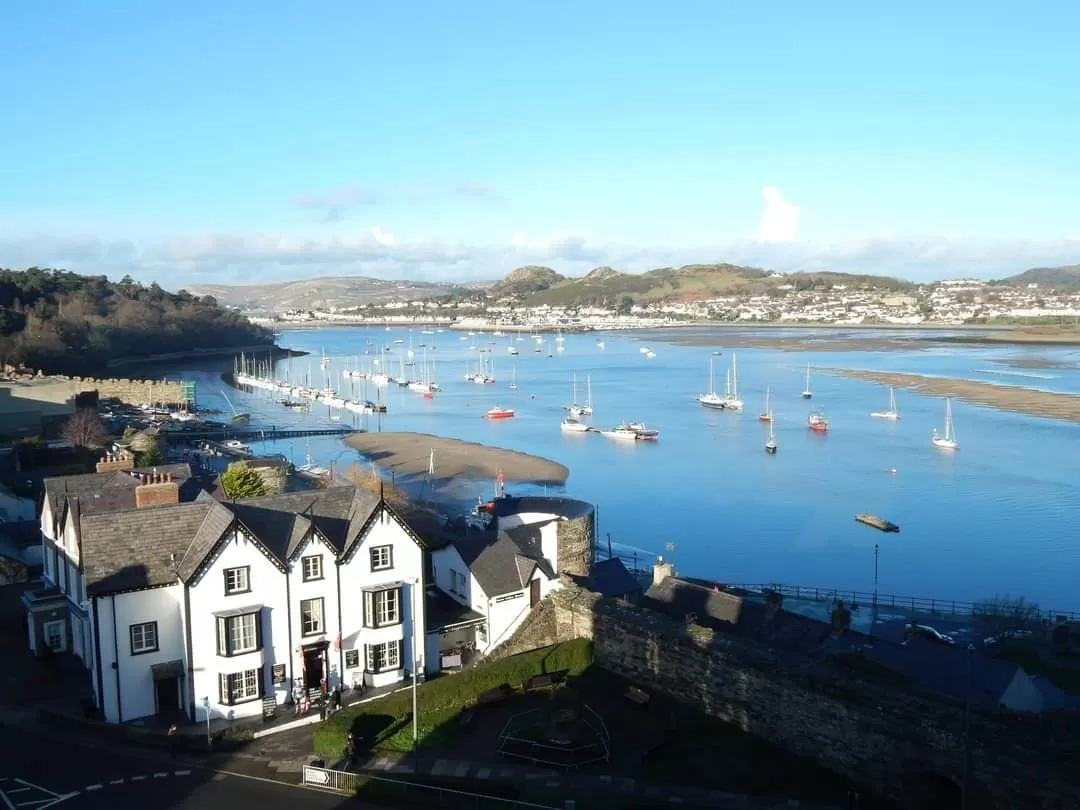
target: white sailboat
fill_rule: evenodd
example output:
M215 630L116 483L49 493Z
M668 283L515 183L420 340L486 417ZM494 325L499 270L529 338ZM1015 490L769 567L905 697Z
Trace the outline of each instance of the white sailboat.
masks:
M715 383L714 364L712 358L710 358L709 367L709 381L708 392L701 394L697 397L698 402L705 408L714 409L723 409L725 405L724 399L716 392Z
M806 368L806 378L804 391L802 393L802 398L807 399L812 399L811 382L811 368L808 361Z
M580 410L580 415L592 416L593 412L593 408L591 392L591 375L587 375L587 391L585 403Z
M895 421L900 418L896 406L894 388L890 385L889 394L889 406L887 411L876 411L871 413L872 417Z
M765 447L767 454L776 454L777 450L777 446L774 435L774 421L772 417L771 407L768 412L769 434Z
M516 390L518 386L517 387L516 380L516 365L512 369L512 377L509 386L510 390Z
M734 353L732 355L732 364L729 372L728 379L727 393L724 398L724 410L742 411L743 403L738 397L737 369L736 362L736 357Z
M950 450L956 450L960 448L955 433L951 408L951 399L946 397L945 432L944 436L939 435L936 429L934 430L932 440L933 445L941 449Z
M763 422L772 422L771 393L771 387L767 387L766 389L764 409L759 416L759 420Z
M562 421L560 427L563 432L572 433L586 433L591 431L590 427L573 416L567 415Z

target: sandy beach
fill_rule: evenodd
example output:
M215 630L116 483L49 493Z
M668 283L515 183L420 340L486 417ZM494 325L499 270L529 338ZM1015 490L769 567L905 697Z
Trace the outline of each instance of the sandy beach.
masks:
M516 451L427 434L407 432L354 433L343 440L346 444L383 469L405 479L427 475L432 450L434 450L435 477L439 480L458 478L494 480L500 468L506 482L524 482L556 486L564 485L569 475L569 468L551 460Z
M991 406L1002 410L1034 416L1080 422L1080 397L974 381L932 377L914 374L878 372L850 369L819 367L818 371L845 377L867 380L883 385L912 390L921 393L952 397L976 404Z

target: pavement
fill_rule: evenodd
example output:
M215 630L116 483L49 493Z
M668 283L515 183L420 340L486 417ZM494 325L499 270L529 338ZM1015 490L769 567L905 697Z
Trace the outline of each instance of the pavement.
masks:
M317 810L336 810L347 805L352 810L377 810L377 806L338 796L258 778L209 770L179 762L169 763L107 748L89 749L82 745L36 735L33 731L0 726L0 748L4 753L0 771L0 810L46 810L60 804L60 810L113 810L117 806L152 807L156 810L204 810L208 807L228 807L232 810L293 810L298 804Z

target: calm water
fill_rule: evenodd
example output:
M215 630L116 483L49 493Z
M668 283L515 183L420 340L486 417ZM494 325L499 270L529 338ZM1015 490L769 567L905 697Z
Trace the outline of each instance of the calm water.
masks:
M662 332L606 335L603 352L592 335L567 335L565 353L534 353L534 341L515 342L521 356L508 356L509 338L476 337L479 346L492 339L497 384L484 386L464 382L466 362L479 354L455 332L412 336L419 368L421 342L433 343L441 391L433 401L393 386L382 392L390 414L360 418L342 411L341 421L371 430L420 431L493 444L553 458L571 468L566 493L598 504L601 542L609 535L619 550L651 556L668 548L680 571L738 584L773 582L866 590L873 589L874 544L881 545L879 587L883 593L975 600L999 593L1022 595L1061 610L1080 608L1076 527L1080 522L1080 426L953 402L954 419L961 450L950 456L930 446L931 430L944 427L944 400L898 390L899 423L875 420L868 413L887 408L888 390L872 383L815 373L812 404L801 399L806 364L952 376L1080 394L1079 368L1026 369L1003 364L1011 357L1029 355L1076 363L1080 353L1050 349L955 347L906 352L789 352L737 349L738 378L744 413L703 410L693 398L707 388L709 360L713 349L719 390L731 358L728 329L715 331L716 345L704 347L668 345ZM313 353L288 365L295 382L310 372L316 385L324 384L318 356L325 350L341 391L375 400L375 391L341 379L341 370L397 354L363 354L368 339L382 345L409 336L407 329L345 329L285 331L279 344ZM586 376L591 376L596 426L637 419L661 430L660 442L627 445L595 435L565 435L558 429L576 372L582 401ZM269 400L269 394L229 393L239 407L252 411L258 424L329 425L327 411L295 415ZM285 453L301 464L309 449L317 463L346 465L359 457L332 438L257 447L260 451ZM766 385L772 385L778 455L764 454L768 426L758 421ZM853 522L855 512L878 513L902 525L900 535L884 535ZM198 376L200 405L219 404L221 386L209 375ZM823 409L832 425L826 437L806 430L806 417L813 409ZM480 417L492 406L514 407L517 418L493 423ZM470 495L492 494L492 483L475 483ZM986 373L993 369L1042 377L1016 377ZM638 350L647 344L657 352L648 360ZM519 389L508 390L512 371Z

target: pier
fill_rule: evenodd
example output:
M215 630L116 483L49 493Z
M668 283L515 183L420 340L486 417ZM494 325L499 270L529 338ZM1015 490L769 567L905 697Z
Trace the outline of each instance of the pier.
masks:
M223 426L215 428L203 428L192 430L165 431L163 435L170 441L183 442L237 440L244 442L261 441L280 441L322 436L335 436L344 437L356 433L361 433L365 431L347 427L331 427L320 429L293 429L272 427L260 429L259 428Z

